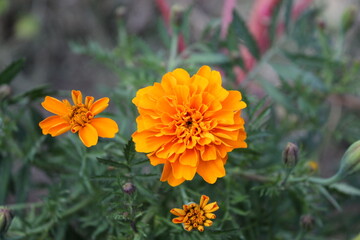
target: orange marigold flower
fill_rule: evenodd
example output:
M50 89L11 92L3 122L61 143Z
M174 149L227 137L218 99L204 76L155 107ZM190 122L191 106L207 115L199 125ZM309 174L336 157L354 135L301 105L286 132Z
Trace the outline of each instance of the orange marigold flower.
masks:
M45 119L39 123L39 125L44 135L49 134L53 137L57 136L71 130L72 133L79 132L79 137L85 146L89 147L97 144L98 140L98 137L113 138L118 131L118 125L114 120L101 117L95 118L96 115L106 109L110 100L106 97L100 99L94 102L94 97L90 96L85 96L85 103L83 103L82 93L80 91L72 90L72 98L74 105L71 105L69 101L65 99L61 101L55 98L49 96L45 97L45 101L40 104L49 112L56 114Z
M245 102L241 101L242 97L240 91L227 91L221 86L222 82L220 72L211 70L209 66L202 66L194 76L190 77L187 71L181 69L177 69L164 75L161 82L139 90L133 100L140 114L137 119L137 130L132 136L135 143L136 151L147 153L152 165L165 164L160 181L167 181L172 186L176 186L187 180L192 180L196 172L208 183L215 183L218 178L226 176L224 165L227 159L227 153L236 148L247 148L245 141L246 135L244 128L244 121L241 117L241 109L246 107Z
M189 231L197 229L198 231L203 232L204 230L204 226L209 227L214 223L210 220L216 218L216 215L212 213L220 208L219 207L216 202L208 203L210 199L207 195L202 195L200 199L200 204L192 203L186 204L188 205L183 205L183 209L175 208L171 209L170 212L178 217L172 219L172 222L176 224L182 223L185 230Z

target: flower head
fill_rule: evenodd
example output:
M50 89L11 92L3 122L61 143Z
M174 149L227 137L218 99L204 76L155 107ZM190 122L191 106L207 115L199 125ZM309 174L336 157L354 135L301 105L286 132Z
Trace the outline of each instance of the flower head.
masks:
M216 215L212 213L220 208L219 207L216 202L208 203L210 199L207 195L202 195L200 199L200 204L192 203L187 204L183 205L183 209L175 208L171 209L170 212L178 217L175 218L171 221L176 224L182 223L185 230L189 231L197 229L198 231L203 232L204 230L204 226L208 227L213 224L212 219L216 219Z
M44 135L49 134L54 137L64 133L70 130L73 133L79 132L79 137L85 146L89 147L97 144L98 137L113 138L118 131L118 126L116 122L111 119L99 117L98 119L94 117L108 107L109 98L105 97L94 102L94 97L88 96L85 97L85 103L83 103L82 93L80 91L72 90L72 98L74 105L71 105L69 101L65 99L61 101L53 97L47 96L42 104L45 109L50 112L56 114L45 119L39 123L39 125Z
M194 76L190 77L184 69L177 69L164 75L161 82L139 90L133 100L138 109L140 115L137 119L137 131L132 135L136 151L147 153L152 165L165 164L160 181L167 181L172 186L176 186L187 180L192 180L196 172L208 183L215 183L218 178L225 176L225 170L224 165L227 159L227 153L236 148L244 148L248 145L244 142L246 135L244 128L244 121L241 117L241 110L246 106L239 91L227 91L221 85L221 74L217 71L213 71L207 66L202 66Z

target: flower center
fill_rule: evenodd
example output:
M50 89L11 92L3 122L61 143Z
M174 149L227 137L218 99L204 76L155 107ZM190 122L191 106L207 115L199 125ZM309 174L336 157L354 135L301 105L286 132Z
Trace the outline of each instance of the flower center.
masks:
M85 126L94 116L92 112L91 112L82 104L77 104L79 105L72 106L72 111L70 115L69 116L69 122L71 126L71 130L73 133L77 132L80 128Z
M202 124L203 117L201 113L193 109L188 109L182 112L178 112L175 119L176 131L178 137L181 138L186 138L186 139L192 136L198 136L202 131Z
M186 230L189 230L198 228L199 226L203 226L207 218L206 218L204 210L202 210L198 204L193 203L189 205L188 206L186 210L185 209L186 214L183 221L184 222L184 226Z

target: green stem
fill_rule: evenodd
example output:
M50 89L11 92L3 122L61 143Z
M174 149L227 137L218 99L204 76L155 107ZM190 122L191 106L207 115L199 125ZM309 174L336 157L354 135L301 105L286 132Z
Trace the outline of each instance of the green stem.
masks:
M302 240L304 237L306 232L302 229L301 229L297 235L295 240Z
M282 182L281 182L280 186L284 186L288 180L290 175L291 175L292 171L293 171L294 167L293 167L289 169L287 169L286 175Z
M168 62L167 69L168 72L173 70L175 68L176 64L176 58L178 42L178 38L177 34L173 34L172 39L171 37L170 53Z
M180 188L180 191L184 204L187 204L189 201L189 199L187 195L183 186L178 187Z

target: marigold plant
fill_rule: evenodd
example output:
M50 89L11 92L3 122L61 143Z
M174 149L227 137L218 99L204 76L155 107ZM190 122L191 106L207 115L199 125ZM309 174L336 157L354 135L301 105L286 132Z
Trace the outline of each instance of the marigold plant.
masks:
M207 195L202 195L200 199L200 204L192 203L188 203L190 204L183 205L183 209L175 208L171 209L170 212L178 217L175 218L171 221L176 224L182 223L185 230L189 231L197 229L198 231L203 232L204 230L204 226L209 227L214 223L210 220L216 218L216 216L213 212L218 211L219 207L216 202L208 203L210 199Z
M83 103L82 93L80 91L72 90L71 94L74 105L71 105L69 101L65 99L61 101L47 95L41 105L49 112L56 114L45 119L39 123L39 125L44 135L49 134L53 137L60 135L70 130L73 133L79 132L79 137L85 146L89 147L97 144L98 140L98 137L113 138L118 131L118 125L114 120L102 117L95 118L96 115L106 109L110 100L106 97L100 99L94 102L94 97L90 96L85 96L85 103Z
M139 90L133 100L140 114L137 119L137 131L132 135L137 151L147 153L152 165L164 164L161 181L167 181L172 186L176 186L187 180L192 180L196 172L208 183L215 183L218 178L226 175L224 166L227 160L227 154L235 148L247 148L244 122L241 112L246 106L239 91L228 91L221 86L222 80L219 71L213 71L207 66L202 66L196 74L191 77L185 69L177 69L164 75L161 82Z

